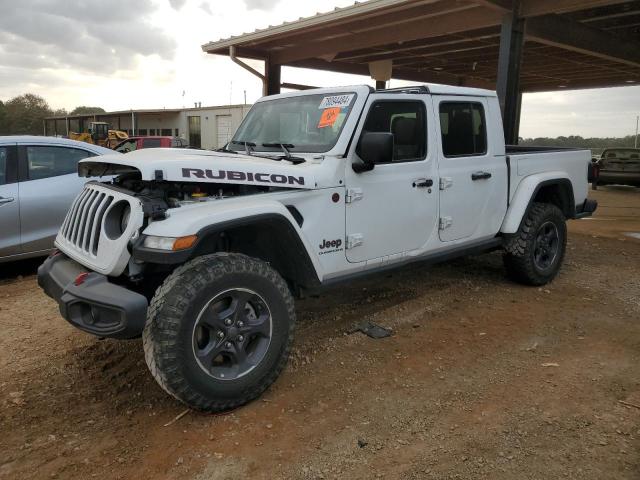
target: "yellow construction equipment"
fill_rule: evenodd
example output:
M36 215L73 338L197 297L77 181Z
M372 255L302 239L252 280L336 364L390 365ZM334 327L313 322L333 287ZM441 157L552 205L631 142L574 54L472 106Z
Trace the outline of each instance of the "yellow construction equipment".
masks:
M110 129L110 125L105 122L91 122L89 127L88 132L79 133L75 132L69 132L69 138L74 140L83 141L92 144L99 145L104 147L113 149L120 142L129 138L127 133L123 131Z

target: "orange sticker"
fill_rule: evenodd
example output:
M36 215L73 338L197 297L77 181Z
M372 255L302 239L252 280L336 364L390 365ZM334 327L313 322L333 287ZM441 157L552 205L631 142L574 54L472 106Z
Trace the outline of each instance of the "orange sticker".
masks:
M337 120L340 113L341 107L333 107L324 109L318 124L317 128L322 128L332 126Z

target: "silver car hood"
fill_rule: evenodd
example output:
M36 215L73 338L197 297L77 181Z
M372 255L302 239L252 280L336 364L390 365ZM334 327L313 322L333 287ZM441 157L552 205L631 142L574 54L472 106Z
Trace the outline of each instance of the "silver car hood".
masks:
M97 177L122 174L134 171L139 171L143 180L149 181L160 180L178 182L201 182L272 186L301 189L312 189L317 187L316 174L322 161L310 159L303 163L295 164L284 159L274 160L251 155L199 150L154 148L140 150L124 154L107 155L85 159L79 163L78 172L81 177Z

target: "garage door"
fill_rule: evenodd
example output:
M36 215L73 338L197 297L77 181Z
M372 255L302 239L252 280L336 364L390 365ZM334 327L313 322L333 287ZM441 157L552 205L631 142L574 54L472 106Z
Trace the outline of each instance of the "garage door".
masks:
M227 144L231 139L234 132L233 132L232 128L231 115L219 115L216 117L217 121L217 147L220 148Z

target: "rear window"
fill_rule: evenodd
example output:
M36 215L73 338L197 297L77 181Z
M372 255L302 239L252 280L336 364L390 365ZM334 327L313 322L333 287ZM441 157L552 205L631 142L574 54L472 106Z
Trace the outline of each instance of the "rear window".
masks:
M614 150L605 150L602 155L601 159L624 160L636 160L640 159L640 151L633 149L616 149Z

